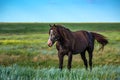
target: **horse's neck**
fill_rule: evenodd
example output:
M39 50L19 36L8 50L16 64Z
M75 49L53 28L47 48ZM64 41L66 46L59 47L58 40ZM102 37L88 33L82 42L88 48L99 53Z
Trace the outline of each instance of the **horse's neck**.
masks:
M62 37L60 41L60 43L62 43L64 45L71 45L73 41L73 36L71 31L63 31L62 33Z

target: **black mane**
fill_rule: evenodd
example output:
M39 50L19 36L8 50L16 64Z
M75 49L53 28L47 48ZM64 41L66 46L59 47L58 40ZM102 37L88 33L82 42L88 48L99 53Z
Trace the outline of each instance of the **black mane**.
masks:
M70 29L69 29L62 25L57 25L59 24L55 25L56 27L63 30L63 29L71 32Z

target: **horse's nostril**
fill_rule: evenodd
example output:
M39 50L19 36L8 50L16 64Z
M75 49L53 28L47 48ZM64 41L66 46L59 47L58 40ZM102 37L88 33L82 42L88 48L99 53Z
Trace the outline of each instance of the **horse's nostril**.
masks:
M51 47L52 46L52 42L49 38L48 42L47 42L49 47Z

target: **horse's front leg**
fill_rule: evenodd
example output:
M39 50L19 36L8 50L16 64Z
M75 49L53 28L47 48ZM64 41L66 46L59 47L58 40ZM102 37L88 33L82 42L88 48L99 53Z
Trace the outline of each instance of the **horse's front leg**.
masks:
M72 53L70 52L68 52L68 63L67 67L70 71L71 68L72 58Z
M62 71L63 65L63 61L64 55L62 53L58 52L59 63L59 67Z

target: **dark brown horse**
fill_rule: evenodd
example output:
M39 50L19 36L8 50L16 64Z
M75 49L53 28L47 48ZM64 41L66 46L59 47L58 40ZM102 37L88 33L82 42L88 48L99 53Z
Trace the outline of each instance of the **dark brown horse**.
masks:
M88 66L87 61L85 54L86 51L88 51L89 57L89 62L90 70L92 70L92 61L94 46L94 42L96 38L97 42L101 44L102 45L101 49L105 48L104 47L108 42L108 40L102 35L97 33L85 31L80 31L72 32L68 29L64 27L61 25L57 25L53 24L55 25L50 25L49 36L48 42L48 46L51 47L56 41L56 47L58 51L59 63L59 68L62 69L63 65L63 59L65 55L68 55L68 64L67 66L70 71L71 67L72 57L73 54L77 54L80 53L81 57L84 62L84 64L86 68L86 70Z

